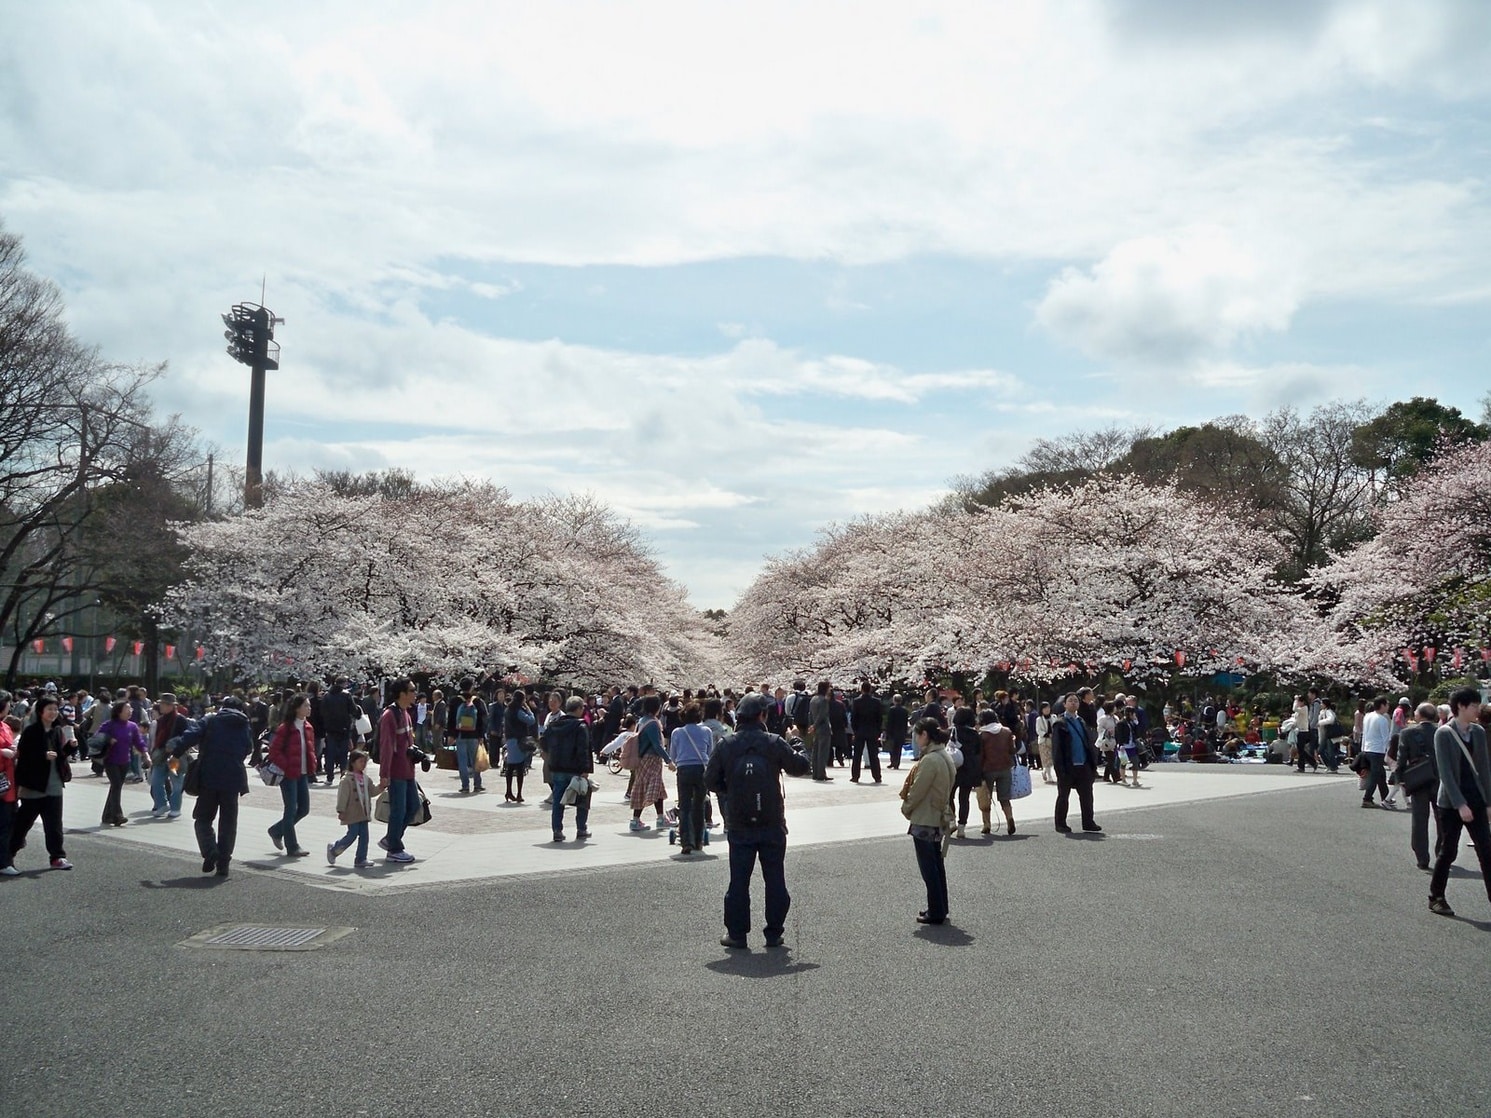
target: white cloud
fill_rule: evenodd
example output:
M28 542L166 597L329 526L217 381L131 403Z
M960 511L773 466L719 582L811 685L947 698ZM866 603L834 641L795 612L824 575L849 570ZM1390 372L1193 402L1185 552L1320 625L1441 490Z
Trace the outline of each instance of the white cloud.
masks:
M1241 337L1285 330L1300 301L1286 269L1265 263L1221 228L1191 228L1178 236L1134 238L1119 245L1088 272L1068 268L1051 284L1035 315L1042 326L1094 357L1107 360L1177 365L1229 347Z

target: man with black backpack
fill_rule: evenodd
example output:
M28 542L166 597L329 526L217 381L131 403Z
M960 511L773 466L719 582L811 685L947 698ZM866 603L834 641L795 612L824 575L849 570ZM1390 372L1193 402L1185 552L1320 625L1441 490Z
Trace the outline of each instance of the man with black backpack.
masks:
M724 899L725 934L720 941L723 947L744 950L750 925L750 882L759 856L765 890L765 946L781 946L790 902L784 871L787 832L780 773L805 777L812 768L807 758L794 752L784 739L765 730L765 718L774 703L768 696L752 693L743 699L736 712L737 732L725 738L711 755L705 774L705 786L720 797L729 847L730 883Z

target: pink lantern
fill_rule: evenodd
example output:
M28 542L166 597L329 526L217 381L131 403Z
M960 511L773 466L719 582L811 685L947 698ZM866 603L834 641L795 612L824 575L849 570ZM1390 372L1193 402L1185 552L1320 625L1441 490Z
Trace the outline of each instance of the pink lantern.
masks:
M106 653L112 653L117 644L117 638L111 635L105 638L104 646Z
M74 638L70 636L66 636L62 638L62 644L64 651L70 654L73 652L74 644Z
M1425 645L1423 652L1425 663L1432 664L1435 662L1437 651L1436 647L1432 645Z
M31 646L35 654L40 655L44 653L45 649L45 643L44 639L37 638L31 642Z
M205 658L205 647L198 645L195 650L195 659L199 662Z
M142 654L143 648L143 641L136 640L132 644L132 652L134 656L138 656Z
M176 646L168 643L165 647L165 656L167 660L175 660Z
M1174 654L1174 660L1177 667L1183 668L1186 662L1186 655L1184 651L1177 650Z

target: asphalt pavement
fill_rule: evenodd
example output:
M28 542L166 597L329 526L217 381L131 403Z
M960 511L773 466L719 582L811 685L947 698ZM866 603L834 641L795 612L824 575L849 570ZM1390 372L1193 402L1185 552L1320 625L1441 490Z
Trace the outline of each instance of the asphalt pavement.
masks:
M10 972L0 992L6 1019L0 1114L38 1116L399 1115L1052 1115L1485 1115L1491 1112L1491 905L1468 852L1449 882L1454 921L1427 912L1427 877L1413 866L1404 815L1358 809L1354 782L1340 781L1113 813L1103 837L1060 837L1047 824L1023 825L1016 836L954 843L949 856L952 923L931 929L912 920L924 901L908 837L871 838L788 849L787 873L794 900L784 949L728 952L717 944L726 867L722 843L706 858L510 876L375 895L308 887L287 874L242 867L220 882L185 855L88 833L68 836L73 872L40 871L40 832L20 858L24 876L0 881ZM236 952L181 946L190 936L236 922L352 929L318 951Z

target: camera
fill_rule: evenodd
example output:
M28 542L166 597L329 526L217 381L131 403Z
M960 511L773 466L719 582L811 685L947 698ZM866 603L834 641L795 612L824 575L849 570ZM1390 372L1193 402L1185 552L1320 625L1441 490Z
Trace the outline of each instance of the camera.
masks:
M411 745L408 749L407 754L411 762L420 765L423 772L430 772L432 757L428 752L416 745Z

